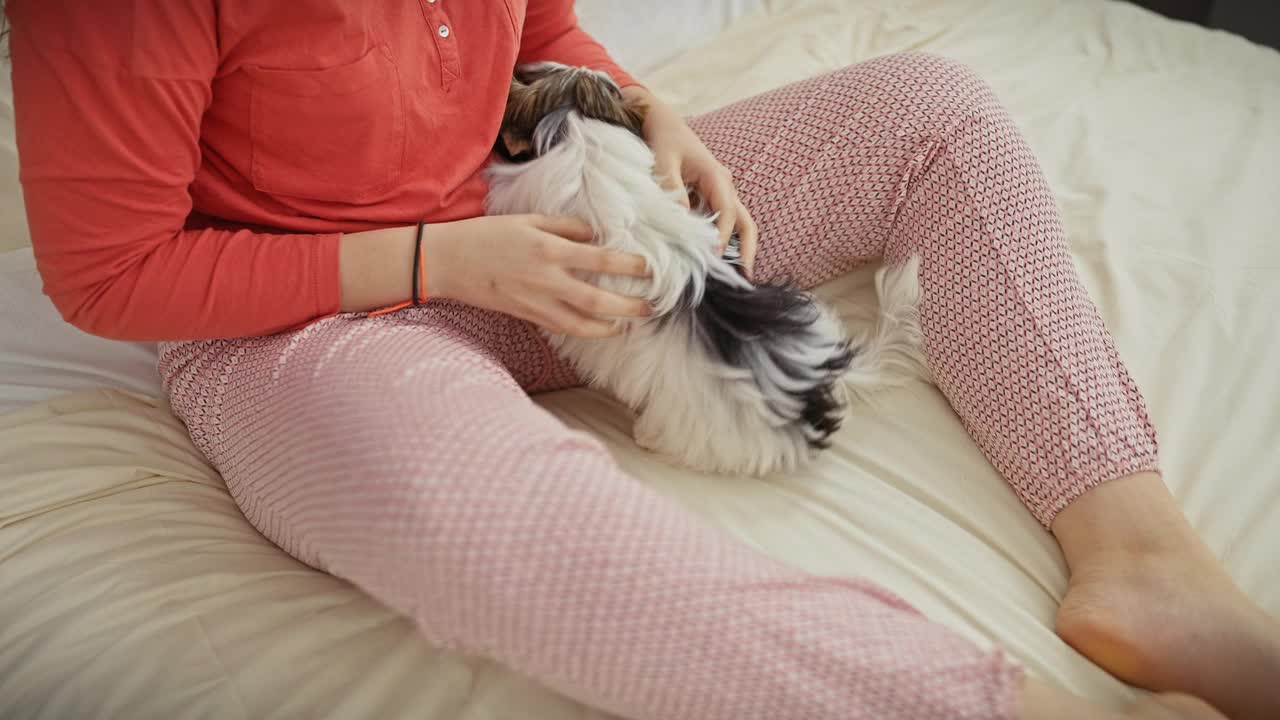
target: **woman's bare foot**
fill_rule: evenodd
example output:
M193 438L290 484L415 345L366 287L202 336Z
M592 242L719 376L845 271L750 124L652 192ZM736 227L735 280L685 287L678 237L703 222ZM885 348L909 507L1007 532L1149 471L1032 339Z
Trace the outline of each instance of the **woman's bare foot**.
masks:
M1072 571L1071 581L1057 617L1057 633L1077 650L1122 680L1151 690L1188 693L1203 698L1235 720L1273 720L1280 717L1280 625L1242 593L1187 522L1157 475L1143 474L1116 480L1088 492L1060 514L1053 526Z
M1280 717L1280 627L1247 599L1214 563L1193 556L1190 550L1183 554L1143 554L1119 552L1096 559L1073 573L1069 589L1057 616L1057 632L1080 652L1122 680L1153 690L1185 692L1204 698L1236 720L1274 720Z

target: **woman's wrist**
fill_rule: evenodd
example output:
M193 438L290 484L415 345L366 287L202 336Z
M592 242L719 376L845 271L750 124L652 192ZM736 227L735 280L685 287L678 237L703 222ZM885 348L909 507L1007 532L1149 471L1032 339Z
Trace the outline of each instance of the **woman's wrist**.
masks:
M395 305L412 299L414 275L417 271L414 260L417 232L416 225L345 234L340 241L341 312L364 312ZM425 281L420 290L421 295L428 298L442 296L442 280L446 275L439 266L442 254L433 251L441 239L438 226L427 226L423 232L421 261L425 272Z
M631 85L621 89L623 96L627 101L639 104L645 109L645 117L644 126L647 135L653 121L661 123L673 116L682 121L684 120L674 110L646 88L640 85Z
M647 103L657 99L648 89L641 85L629 85L621 88L621 92L625 100Z

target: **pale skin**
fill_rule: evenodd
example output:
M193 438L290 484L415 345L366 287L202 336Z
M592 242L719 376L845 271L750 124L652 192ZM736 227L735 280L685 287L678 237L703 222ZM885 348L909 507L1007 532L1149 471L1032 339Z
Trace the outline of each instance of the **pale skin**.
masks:
M1028 676L1017 699L1019 720L1137 719L1154 720L1265 720L1280 717L1280 625L1241 592L1197 535L1158 475L1139 473L1109 481L1080 497L1054 519L1051 530L1063 550L1071 575L1057 618L1057 633L1082 654L1124 681L1159 692L1126 709L1105 708ZM426 294L507 313L556 332L587 337L605 337L619 332L615 318L644 316L651 311L644 301L603 291L573 276L575 270L637 276L647 274L644 259L591 246L591 229L574 219L530 216L476 218L427 226L423 245ZM717 211L722 247L736 229L746 270L752 271L758 244L757 227L734 188L733 179L676 112L641 87L627 87L623 93L649 106L643 134L655 153L657 173L671 189L692 188ZM415 228L405 227L348 234L341 241L342 311L359 312L395 304L409 297Z

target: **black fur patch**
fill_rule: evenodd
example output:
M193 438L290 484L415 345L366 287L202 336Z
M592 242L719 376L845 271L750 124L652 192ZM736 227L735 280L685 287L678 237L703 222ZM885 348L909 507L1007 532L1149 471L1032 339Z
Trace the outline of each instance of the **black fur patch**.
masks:
M791 395L802 401L801 421L818 432L809 441L810 446L823 449L829 445L828 437L840 427L842 408L834 393L834 382L850 367L855 351L847 345L835 352L816 368L798 366L779 349L788 337L799 339L810 332L809 328L821 315L814 298L785 281L769 283L749 289L732 286L708 276L702 301L694 308L689 292L676 313L691 312L696 332L722 363L754 371L745 351L749 346L758 345L789 378L815 378L815 383Z

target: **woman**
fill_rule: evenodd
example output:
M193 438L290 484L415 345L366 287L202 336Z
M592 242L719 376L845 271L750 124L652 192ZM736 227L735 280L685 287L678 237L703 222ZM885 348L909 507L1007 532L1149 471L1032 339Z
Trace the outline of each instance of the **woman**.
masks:
M415 620L435 643L496 658L579 700L633 719L1219 717L1202 703L1183 696L1157 697L1115 714L1028 678L1002 654L983 652L865 579L814 577L775 562L703 524L619 471L598 441L564 427L526 396L576 382L546 351L534 326L590 337L614 332L611 318L648 312L639 300L609 294L573 279L572 270L644 274L642 260L592 247L582 223L560 217L480 217L483 179L513 65L542 59L602 68L651 107L644 132L669 183L696 186L720 213L722 236L736 229L755 277L787 274L810 286L872 259L920 255L925 350L937 382L989 458L1061 544L1073 575L1059 615L1059 633L1087 656L1131 683L1204 697L1236 718L1262 718L1280 702L1268 679L1280 676L1280 632L1232 583L1194 533L1157 475L1156 440L1141 399L1073 270L1053 199L1028 148L987 87L963 66L921 54L881 58L685 121L631 79L575 23L570 0L237 3L209 0L104 3L11 0L13 70L24 188L34 247L48 293L68 321L105 337L163 340L161 371L177 411L252 523L298 559L345 578ZM410 298L416 249L422 255L427 303L374 318L363 314Z

